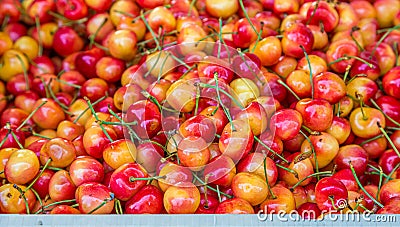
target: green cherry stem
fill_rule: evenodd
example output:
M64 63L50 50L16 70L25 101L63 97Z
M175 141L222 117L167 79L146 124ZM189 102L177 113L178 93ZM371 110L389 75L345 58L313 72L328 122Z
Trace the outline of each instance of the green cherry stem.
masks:
M77 123L80 118L89 110L90 110L90 107L89 106L85 108L77 117L73 122L73 123ZM107 96L104 96L100 98L94 102L93 103L92 105L94 106L97 105L97 104L107 98L105 97Z
M371 57L375 55L376 50L380 44L384 41L391 32L399 28L400 28L400 24L398 25L397 25L393 27L387 29L385 33L379 40L376 44L374 48L371 52Z
M47 100L45 101L44 101L36 108L31 112L28 116L19 126L16 130L20 130L32 117L40 108L48 102Z
M40 33L41 33L40 30L40 21L38 16L35 16L35 24L38 35L38 43L39 47L38 52L38 56L42 56L43 52L43 46L42 39Z
M392 175L399 169L400 165L400 164L399 162L387 176L383 184L385 184L390 180L392 180Z
M354 177L358 185L365 194L376 204L380 207L382 208L385 207L372 196L369 194L363 186L358 178L354 168L352 164L350 162L350 170L351 170Z
M105 23L106 24L108 20L107 16L100 25L93 34L89 36L89 49L92 49L93 44L95 43L95 39L100 31L103 26L104 28Z
M298 180L299 178L298 174L295 170L291 169L290 169L281 165L276 163L276 165L277 167L282 169L293 174Z
M310 73L309 78L310 76L311 92L311 98L314 99L314 85L313 81L312 68L310 60L308 55L305 49L301 44L300 47L302 50L304 54L307 61Z
M24 200L25 205L27 213L28 214L30 214L30 210L28 202L24 193L26 193L16 184L15 184L12 186L16 189L17 189L21 196Z
M199 183L200 182L203 186L205 186L209 189L213 191L221 194L229 198L234 198L231 195L224 193L212 187L207 184L199 177L194 173L192 173L193 177L195 177ZM216 185L216 186L219 190L218 185Z
M277 82L286 88L299 102L301 100L299 96L283 81L280 79L278 79Z
M315 170L317 174L319 171L319 166L318 161L315 150L314 146L308 136L301 130L299 131L308 142L310 145L313 155L313 157L315 161ZM317 180L319 180L319 175L317 175Z
M65 203L69 203L76 202L76 199L71 199L69 200L65 200L59 201L43 206L41 210L43 210L53 206ZM40 212L40 210L39 210L34 214L39 214Z
M257 30L251 20L248 14L244 5L243 0L239 0L239 3L243 13L244 13L245 16L252 29L257 35L257 39L252 51L254 51L254 50L257 45L259 41L260 40L262 39L261 34L261 32L257 31Z
M391 145L393 149L400 158L400 153L396 146L394 145L393 141L392 141L387 133L382 127L380 123L381 122L377 122L377 125L379 129L388 141L390 145Z
M320 0L317 0L315 6L311 15L308 20L307 19L306 25L310 25L309 24L314 16L319 5Z
M10 132L12 136L18 145L20 149L24 149L24 147L20 142L14 132L11 130Z
M104 200L104 201L95 208L89 212L88 213L88 214L92 214L94 212L98 210L110 201L112 201L114 198L114 194L112 193L110 193L110 197L105 199Z
M385 113L384 112L379 106L373 99L370 99L370 101L376 109L377 109L390 121L396 125L400 127L400 123L396 121Z
M92 114L95 118L97 122L101 122L101 121L98 116L94 109L92 104L90 100L86 97L83 98L87 101L87 102L92 113ZM105 135L110 142L113 142L113 140L108 133L104 127L103 124L100 123L99 125Z
M30 90L28 75L27 67L24 63L20 56L17 53L16 56L20 63L22 68L25 82L26 89L29 90ZM28 57L25 58L29 59Z
M297 187L306 180L313 177L320 176L331 176L334 174L330 171L322 171L324 172L319 172L311 174L305 177L300 180L294 185L289 189L293 192L296 187Z
M25 192L29 190L36 182L46 169L51 161L52 161L50 157L45 164L42 169L33 181L28 185L24 191Z
M271 195L272 199L276 199L277 197L273 192L269 183L268 179L268 175L266 169L266 156L263 161L263 165L264 175L266 179L266 183L268 188L269 194Z
M337 63L341 61L353 59L355 59L362 62L368 66L368 67L373 68L373 65L365 60L357 56L344 55L344 56L337 59L333 61L328 63L328 67L329 66L333 64ZM372 57L372 54L371 55Z
M360 143L359 145L362 146L368 143L376 140L380 138L383 138L384 136L385 135L381 134L379 135L378 135L369 139L366 140Z

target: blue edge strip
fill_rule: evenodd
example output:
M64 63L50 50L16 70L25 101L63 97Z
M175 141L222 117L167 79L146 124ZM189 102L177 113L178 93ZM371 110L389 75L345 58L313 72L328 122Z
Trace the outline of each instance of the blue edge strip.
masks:
M291 215L272 215L268 216L256 215L214 215L209 215L0 215L0 227L17 226L94 226L176 226L254 226L339 226L394 226L398 227L400 223L400 215L378 215L374 214L366 216L360 215L334 215L326 217L322 220L304 220L295 214Z

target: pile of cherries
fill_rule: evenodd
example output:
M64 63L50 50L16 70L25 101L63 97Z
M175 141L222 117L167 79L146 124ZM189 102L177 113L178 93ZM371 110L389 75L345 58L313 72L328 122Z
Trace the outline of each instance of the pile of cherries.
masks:
M329 212L338 213L351 212L400 213L400 0L351 0L347 1L301 0L2 0L0 6L0 213L39 214L154 214L233 213L240 214L298 212L305 219L317 218Z

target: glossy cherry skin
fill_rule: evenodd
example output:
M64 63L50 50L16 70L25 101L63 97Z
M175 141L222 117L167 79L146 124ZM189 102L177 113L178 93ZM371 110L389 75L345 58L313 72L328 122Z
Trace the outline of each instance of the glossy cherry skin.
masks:
M348 193L346 188L344 184L337 180L331 177L326 177L317 182L315 190L316 194L316 202L320 210L334 210L334 208L330 199L328 198L333 198L333 203L337 209L342 206L343 206L343 202L347 200L348 196Z
M314 169L313 164L309 158L299 158L301 154L302 153L298 152L292 154L286 158L290 163L288 164L283 164L285 167L294 171L298 174L298 178L292 173L280 168L278 171L279 171L279 175L282 180L287 184L291 186L292 186L300 181L299 180L304 178L314 173ZM310 183L312 179L313 178L310 178L303 181L303 182L298 185L303 186L304 186Z
M95 126L86 130L83 136L83 144L86 152L91 156L95 158L99 158L103 157L103 151L106 145L110 143L110 141L109 140L100 127L96 126ZM117 136L115 132L114 132L112 128L105 126L104 125L105 130L113 141L114 140L118 137Z
M0 213L11 214L27 214L27 212L24 198L23 198L18 190L14 187L14 184L5 184L0 187ZM27 190L24 194L27 201L27 205L30 210L32 210L36 201L35 195L34 194L31 190ZM21 185L15 185L15 186L19 187L23 192L26 188L26 187Z
M134 162L137 157L137 149L134 143L131 141L127 139L121 139L112 142L108 144L104 147L103 154L103 158L104 160L111 168L116 169L120 167L122 165L128 163Z
M41 175L35 183L33 184L32 188L37 192L40 197L40 198L44 199L49 193L49 186L50 180L55 173L53 170L45 169Z
M35 123L40 127L44 129L56 129L58 125L61 121L65 119L65 115L62 109L56 102L51 99L47 98L44 98L37 100L33 107L33 109L35 109L40 106L43 102L47 102L37 110L34 114L32 118Z
M213 121L214 125L215 125L216 131L215 133L220 135L223 130L223 129L228 122L228 120L222 108L219 108L215 106L210 106L208 107L207 107L200 112L200 115L202 115L206 116ZM217 108L218 108L216 111L214 110Z
M332 123L333 117L333 111L332 107L329 102L323 99L304 99L299 101L296 105L296 110L302 114L303 120L303 124L312 130L317 131L324 131L329 128Z
M399 214L400 212L399 206L400 200L399 198L394 198L388 202L385 206L377 211L376 214Z
M302 218L306 220L315 219L316 219L321 215L321 211L318 207L316 203L307 202L299 206L297 209L297 211Z
M295 136L299 133L301 126L303 123L303 118L300 112L290 109L283 109L278 111L271 117L270 124L269 126L270 130L275 130L275 134L280 138L283 140L289 140L295 138Z
M200 204L200 193L196 186L192 183L188 182L182 182L169 187L165 192L163 200L165 210L170 214L192 214L196 211Z
M358 191L359 188L357 183L351 170L347 168L346 169L342 169L336 172L332 177L338 180L344 184L348 191Z
M193 136L189 136L184 138L179 142L177 155L182 165L188 167L193 170L198 171L202 169L207 164L210 159L210 152L208 148L208 144L206 142L202 137Z
M397 99L391 96L380 96L376 101L376 102L378 105L386 115L393 119L394 121L399 122L400 122L400 101ZM394 123L387 118L386 119L386 125L390 127L396 127Z
M62 1L56 1L56 3L57 11L68 19L73 20L78 20L83 18L87 16L88 12L88 8L84 1L82 0L72 0L68 1L64 0L60 0Z
M61 170L57 172L51 177L49 184L49 194L52 200L56 201L60 201L64 200L73 199L75 195L76 186L74 184L69 174L66 170Z
M87 80L82 86L80 90L80 92L82 97L86 97L92 102L94 102L106 95L106 92L107 94L109 88L108 83L104 80L100 78L94 78Z
M240 119L248 122L253 133L253 135L258 136L266 130L268 126L268 123L267 114L263 106L258 102L251 102L246 108L242 110L234 116L234 119Z
M75 194L75 198L79 206L79 211L85 214L91 213L96 214L109 214L113 211L114 205L114 198L109 188L99 183L91 182L93 183L85 183L78 187ZM104 202L105 201L107 202L98 209L94 211L98 206Z
M337 74L330 72L324 72L322 73L317 75L313 77L314 89L315 87L314 96L316 98L321 98L327 100L330 104L334 104L336 103L346 95L346 86L342 78L340 78Z
M33 151L25 149L19 149L11 154L6 164L4 169L4 173L7 179L11 183L16 184L20 184L22 185L27 183L34 179L36 175L39 171L40 164L38 159L36 155Z
M74 62L76 67L76 70L86 77L87 78L93 78L97 76L96 67L97 62L104 56L104 51L101 50L97 48L94 48L89 50L80 52L77 55Z
M232 181L232 189L234 194L236 198L241 198L247 201L253 206L259 205L267 198L268 194L268 186L264 179L253 173L242 172L237 174L236 174Z
M384 205L388 203L393 199L399 197L400 197L400 189L399 185L400 183L400 179L395 179L387 182L387 183L383 185L380 191L379 198L382 203Z
M180 125L179 130L180 134L184 137L193 136L201 137L207 142L212 142L214 139L216 131L216 128L214 123L213 120L203 115L197 115L188 119Z
M131 127L137 134L140 138L144 139L153 137L161 128L161 114L157 106L153 103L147 100L141 100L132 104L128 109L126 116L127 122L132 122L136 121L139 122Z
M205 168L204 171L204 176L207 177L207 182L209 182L215 185L219 185L221 186L228 187L231 185L233 178L234 177L236 173L236 169L235 164L232 159L227 156L223 155L211 159L209 163Z
M246 200L239 198L233 198L224 201L221 203L219 205L215 211L216 214L254 214L254 208Z
M339 150L339 144L337 140L332 136L328 133L322 132L322 133L315 135L310 135L309 138L314 148L315 153L319 168L322 168L328 165L336 156ZM312 149L310 144L308 140L304 140L301 146L301 151L304 155L304 153L311 154L310 158L313 163L314 167L316 167L316 162L314 158L314 155L312 155Z
M50 211L50 214L81 214L81 212L79 210L67 205L59 205L55 207Z
M104 169L102 164L94 158L86 156L81 156L74 160L69 167L69 170L70 176L73 182L76 186L79 186L84 183L91 182L102 182L104 177Z
M328 32L334 30L339 23L339 16L336 10L330 5L326 2L324 2L321 4L316 4L314 1L313 4L309 7L306 16L307 14L307 20L310 20L310 24L319 26L320 22L322 22L325 31ZM317 8L314 13L314 9L316 8L317 6Z
M116 198L125 201L129 200L133 196L144 186L145 186L147 181L142 179L135 180L135 178L146 178L149 176L143 168L143 167L136 163L128 163L121 166L115 170L111 177L110 182L110 186L111 190L115 195Z
M66 56L79 51L83 48L84 44L83 41L76 32L72 28L68 27L65 26L58 29L54 35L53 45L53 49L60 55L62 56Z
M310 53L314 44L314 37L310 29L306 26L304 24L298 23L299 24L294 24L285 30L283 34L282 43L282 49L285 54L292 57L299 58L303 57L304 55L303 48L302 50L301 45L307 53Z
M158 174L160 176L165 176L165 178L158 179L158 183L161 190L165 192L171 185L175 185L181 182L191 182L193 178L192 172L189 169L179 165L177 165L171 162L164 162L166 163L158 168L162 168L161 169Z
M362 175L365 171L367 166L368 160L368 155L366 151L361 147L358 145L348 145L340 147L339 151L336 157L335 158L334 162L337 166L338 170L343 169L350 168L350 163L353 165L354 169L358 176Z
M257 35L252 28L249 23L244 17L236 22L234 27L233 32L237 32L236 33L232 35L233 41L236 47L241 48L245 48L249 47L251 43L255 41L257 39ZM254 18L252 18L251 21L253 25L256 29L256 31L260 31L261 26L259 22Z
M385 74L382 80L383 87L385 92L389 95L390 95L398 99L400 98L400 91L399 93L400 87L400 75L399 77L400 71L400 67L395 67Z
M24 133L18 130L19 131L14 130L16 129L16 126L12 126L10 130L6 127L2 127L0 130L0 137L1 141L5 141L0 148L19 148L19 146L17 142L17 140L21 143L22 144L26 143L25 142L25 137ZM14 139L13 134L15 135L17 139L16 141L15 137ZM11 130L13 133L12 135ZM7 137L6 139L4 138Z
M385 151L384 151L380 157L378 162L381 167L383 172L387 174L390 174L396 166L399 162L400 164L400 158L393 149L389 149Z
M267 177L268 181L268 184L271 186L275 185L276 182L278 177L278 170L275 163L271 158L267 157L266 158L264 154L258 153L250 153L241 160L237 165L237 172L247 172L255 174L265 180ZM265 161L265 169L267 176L268 177L265 176L264 169L264 159Z
M140 189L131 199L126 202L125 207L125 213L128 214L160 214L163 208L163 194L161 190L156 187L152 185L146 185Z
M260 205L260 209L266 214L288 213L295 209L296 208L295 203L295 199L293 193L286 187L282 184L276 184L275 186L271 188L271 190L276 197L274 198L270 196Z
M48 142L43 145L40 151L40 160L43 165L50 160L51 160L49 164L49 165L54 167L63 168L68 166L73 162L76 157L76 151L74 146L73 143L65 139L59 138L55 138L48 141Z
M352 111L349 119L352 131L356 136L363 138L371 138L381 133L380 128L379 130L378 124L383 128L385 128L386 124L385 118L383 114L379 110L372 108L368 107L364 107L362 111L361 108L357 108Z
M338 140L339 144L343 144L348 138L351 132L351 128L350 123L346 118L342 118L335 116L334 115L333 120L331 126L325 131L327 132L333 136Z
M195 213L198 214L214 214L215 211L219 204L218 198L212 195L201 193L200 196L200 204L198 208Z

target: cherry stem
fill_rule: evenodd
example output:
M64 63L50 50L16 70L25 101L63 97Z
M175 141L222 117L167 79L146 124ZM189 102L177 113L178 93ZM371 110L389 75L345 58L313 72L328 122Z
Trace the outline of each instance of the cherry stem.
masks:
M268 189L270 196L271 194L272 199L276 199L277 197L273 192L269 183L268 179L268 175L266 169L266 158L268 157L265 157L263 161L264 174L266 181L266 182Z
M250 66L247 62L245 58L245 56L242 52L238 51L239 55L244 63L245 63L246 67L250 70L253 76L255 76L255 77L259 82L263 84L263 83L259 77L256 72L254 72L252 67L250 67ZM227 51L228 53L230 52L228 51ZM251 60L250 58L249 60Z
M185 62L178 57L173 54L172 54L169 52L166 53L168 54L175 60L182 65L186 67L184 68L191 69L191 67Z
M311 95L311 99L314 99L314 85L313 81L312 68L310 60L308 55L304 47L305 46L300 45L300 47L302 50L304 54L307 61L310 73L309 78L310 78L311 90L312 94Z
M155 70L155 68L158 63L160 59L161 53L162 53L161 50L160 50L157 56L157 58L155 62L150 69L151 70L149 70L145 73L143 77L145 78L149 75L150 75L153 70L154 68ZM161 80L160 79L158 76L157 80L158 79L157 81Z
M369 194L359 180L356 173L354 168L352 164L350 163L349 162L350 167L350 171L351 170L354 177L358 185L365 194L376 204L380 207L382 208L385 207L372 196Z
M328 67L329 66L333 64L337 63L341 61L346 61L351 59L355 59L362 62L368 66L368 67L373 68L374 66L370 63L363 59L357 56L345 55L347 54L343 55L343 57L341 57L333 61L328 63ZM371 55L372 57L372 54Z
M24 147L20 142L14 132L11 130L10 132L12 136L20 148L20 149L24 149Z
M399 123L385 113L373 99L370 99L371 103L373 104L375 108L379 110L387 119L396 125L400 127L400 123Z
M378 135L369 139L366 140L360 143L359 145L362 146L368 143L376 140L385 136L383 134L379 134L381 135Z
M89 212L88 213L88 214L92 214L94 212L98 210L110 201L112 201L114 198L114 193L110 193L110 197L105 199L104 200L104 201L95 208Z
M195 108L194 115L196 116L198 113L199 102L200 96L201 95L200 92L201 92L200 87L198 83L195 83L196 87L196 95Z
M390 137L389 137L387 133L382 127L379 121L378 120L377 125L379 129L388 141L389 143L392 147L392 148L396 153L400 158L400 153L396 146L394 144Z
M197 1L198 0L192 0L190 4L187 16L190 17L192 12L192 10Z
M40 172L32 182L28 185L24 191L25 192L29 190L36 182L40 177L46 169L51 161L51 159L48 159Z
M294 185L290 188L291 191L295 191L293 190L297 187L306 180L313 177L320 176L332 176L333 174L333 172L331 171L322 171L324 172L319 172L311 174L305 177L300 180Z
M76 202L76 199L72 199L68 200L65 200L59 201L43 206L41 210L43 210L50 207L61 204L65 203L69 203ZM39 214L40 210L35 213L35 214Z
M155 97L150 94L150 93L145 90L142 90L141 92L143 96L147 98L158 107L161 112L164 110L166 110L170 112L176 113L177 111L173 109L171 109L161 105Z
M363 117L361 118L365 121L369 119L368 118L366 114L365 115L364 107L364 103L362 99L362 95L357 93L356 91L356 100L358 100L360 104L360 109Z
M351 65L348 65L346 68L345 75L344 73L343 81L346 83L347 78L349 74L351 67Z
M383 175L385 178L390 178L390 179L392 178L388 175L387 175L380 170L382 169L379 169L376 167L370 164L366 164L369 165L367 166L374 170L378 172L370 172L373 173L378 173L378 175L381 171Z
M343 209L346 207L336 207L334 199L334 195L329 195L328 198L330 200L331 204L334 209L334 210L338 211Z
M73 122L73 123L77 123L80 118L86 113L86 111L90 110L90 107L89 106L85 108L77 117ZM93 103L92 105L94 106L97 105L97 104L107 98L104 96L100 98L94 102Z
M4 31L5 28L8 23L10 16L7 14L6 14L3 20L1 27L1 31Z
M254 51L259 41L260 40L262 39L261 34L261 32L257 31L257 30L251 20L249 16L243 3L243 0L239 0L239 3L243 13L245 16L252 29L257 35L257 39L254 46L253 47L252 51Z
M25 65L21 57L17 54L16 55L16 56L20 63L22 68L25 82L26 89L29 90L30 90L29 82L28 77L27 67ZM28 57L25 58L29 59Z
M277 81L277 82L286 88L299 102L301 99L286 83L280 79L278 80Z
M116 199L115 200L115 207L116 213L121 215L124 214L123 211L122 206L120 200Z
M103 26L107 23L108 19L107 16L96 30L94 33L89 36L89 49L92 49L93 44L95 43L95 39L98 34Z
M383 179L383 171L380 165L379 167L379 180L378 189L375 197L378 198L380 193Z
M354 32L360 30L360 28L356 26L352 27L350 34L350 35L352 39L355 43L357 46L359 50L359 51L363 51L364 49L360 44L355 38L353 34Z
M313 156L315 163L315 170L317 174L319 171L319 166L317 157L314 146L309 138L304 132L300 130L299 132L303 135L310 145L311 151L312 149ZM317 175L317 180L320 180L319 175Z
M317 0L314 8L312 13L306 23L306 25L310 25L309 24L314 16L319 5L320 0Z
M208 196L207 192L208 188L205 186L204 187L204 192L205 204L205 208L208 208L209 206ZM207 176L205 176L205 184L206 186L208 181L209 176L208 174Z
M223 109L230 123L232 131L235 131L235 127L233 123L231 122L233 121L229 111L223 103L221 98L220 93L218 77L218 73L216 72L214 73L215 87L214 85L217 94L217 98L219 103Z
M80 89L81 87L81 86L74 84L68 82L60 79L58 77L56 80L61 83L67 85L68 85L77 89Z
M39 47L38 52L38 56L42 56L43 52L43 46L41 37L40 26L40 21L38 16L35 16L35 22L36 28L38 35L38 43Z
M149 24L145 17L144 18L143 9L140 13L140 17L144 23L146 27L150 32L151 33L154 40L156 44L156 48L160 51L161 51L161 47L158 39L157 38L157 37L154 31Z
M384 41L391 32L399 28L400 28L400 24L399 24L395 26L387 29L385 33L379 40L376 44L374 48L371 52L370 58L373 58L371 57L375 55L376 50L380 44Z
M160 179L164 179L166 178L165 174L164 176L155 176L151 177L141 178L130 177L129 180L130 182L141 181L153 180Z
M94 109L92 104L90 100L86 97L83 98L87 101L87 102L92 113L92 114L95 118L97 122L100 122L99 126L100 126L101 129L107 138L110 142L113 142L113 140L108 133L104 127L103 124L101 124L101 121L98 116Z
M207 187L209 189L213 191L219 193L217 194L221 194L227 197L228 198L232 198L234 197L230 195L220 191L219 188L218 184L217 186L216 184L217 189L214 188L205 183L203 180L194 173L192 173L193 177L195 177L197 181L199 181L202 185Z
M28 116L19 126L16 130L17 131L21 129L32 117L40 108L48 102L47 100L45 101L44 101L36 108L31 112Z
M400 163L398 163L389 174L388 176L387 174L387 176L384 183L382 184L386 184L389 180L392 180L392 175L399 169L400 165Z
M30 211L29 204L24 193L26 193L16 184L14 184L13 186L17 191L18 189L18 191L23 199L24 199L25 206L26 208L27 214L30 214Z
M30 190L32 191L38 201L39 201L41 209L40 207L39 212L40 210L43 214L44 211L43 208L43 204L42 200L39 195L36 191L36 189L35 191L32 187ZM26 190L25 191L26 193Z
M276 164L277 167L282 169L293 174L298 180L299 178L298 174L295 170L291 169L290 169L281 165L277 163Z
M264 147L270 152L274 154L273 155L278 157L280 159L286 163L289 163L289 161L282 156L272 149L261 140L258 137L254 136L254 139L260 144Z
M8 138L9 134L10 136L11 129L8 129L7 133L6 134L0 143L0 149L2 147Z
M395 54L395 66L398 66L399 64L399 59L398 61L399 57L398 48L398 43L396 42L394 42L393 47Z

